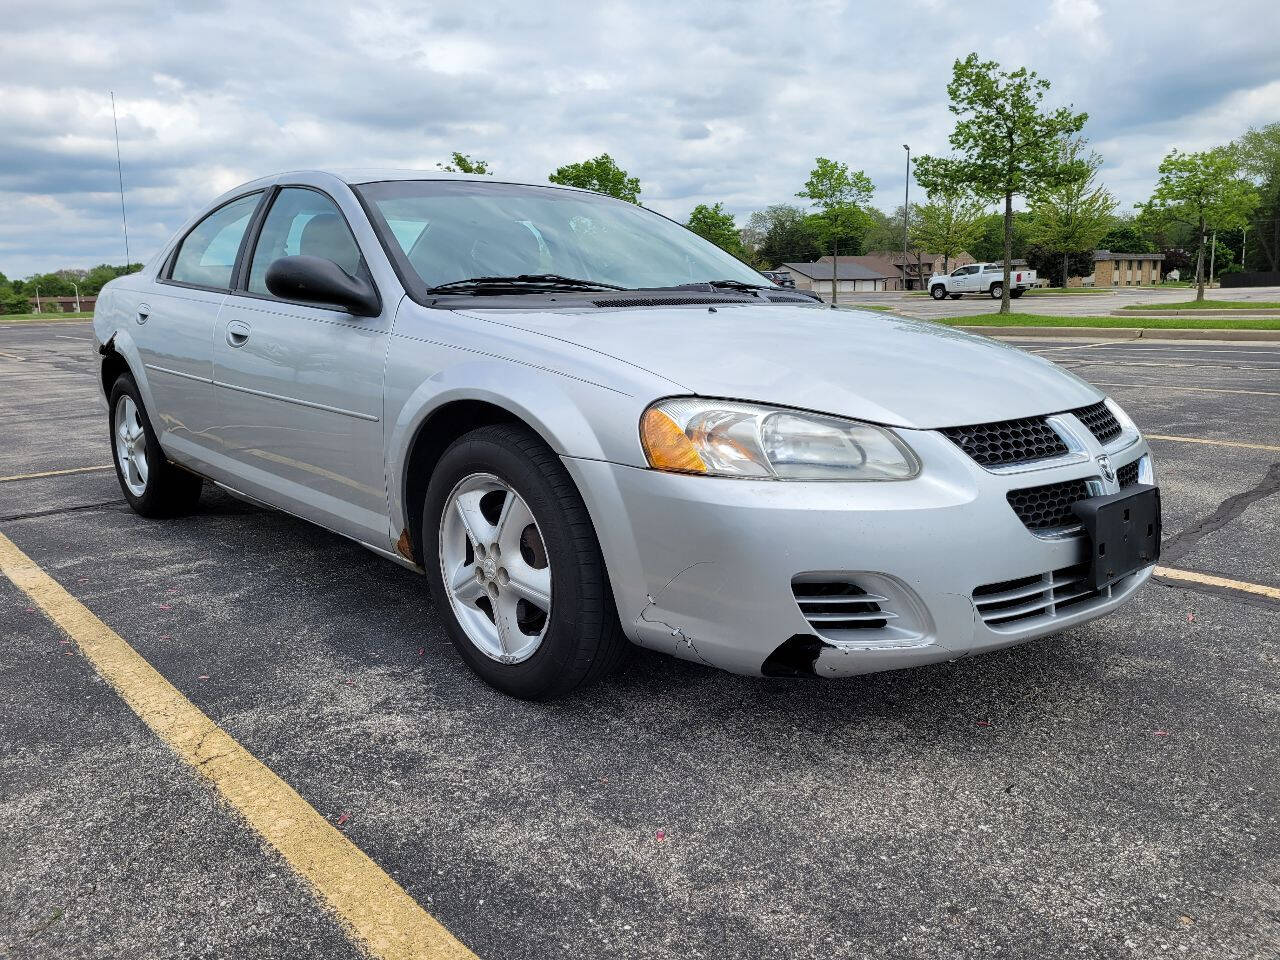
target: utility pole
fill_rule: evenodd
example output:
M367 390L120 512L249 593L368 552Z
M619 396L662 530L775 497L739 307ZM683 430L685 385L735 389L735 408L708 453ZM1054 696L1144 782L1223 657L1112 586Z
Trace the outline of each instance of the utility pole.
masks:
M39 290L38 286L35 286L36 302L36 314L42 313L42 308L40 298Z
M1212 288L1214 281L1214 277L1216 253L1216 230L1212 232L1209 286Z
M81 304L78 286L74 281L69 281L75 291L75 310L77 313L81 312Z
M1242 227L1242 241L1241 264L1241 269L1244 270L1248 268L1245 265L1245 259L1247 247L1247 231L1248 227L1247 224Z
M904 192L904 225L903 248L903 289L906 290L908 286L907 279L909 224L909 194L911 161L909 145L904 143L903 147L906 152L906 172Z

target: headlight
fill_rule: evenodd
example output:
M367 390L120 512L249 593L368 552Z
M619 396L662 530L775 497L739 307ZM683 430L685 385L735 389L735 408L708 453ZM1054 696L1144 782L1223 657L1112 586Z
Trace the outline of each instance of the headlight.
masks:
M871 481L908 479L919 473L920 463L910 448L888 429L860 422L759 405L690 398L677 398L656 402L643 414L640 433L645 453L652 468L667 471L730 477L795 480L844 480Z

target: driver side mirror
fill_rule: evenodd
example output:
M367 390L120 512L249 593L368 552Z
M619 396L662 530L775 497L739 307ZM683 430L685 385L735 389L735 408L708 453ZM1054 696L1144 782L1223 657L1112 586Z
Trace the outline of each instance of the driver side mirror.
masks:
M375 316L381 312L380 299L372 283L362 277L352 277L331 260L309 255L284 256L271 263L265 275L266 288L276 297L321 306L337 306L357 316Z

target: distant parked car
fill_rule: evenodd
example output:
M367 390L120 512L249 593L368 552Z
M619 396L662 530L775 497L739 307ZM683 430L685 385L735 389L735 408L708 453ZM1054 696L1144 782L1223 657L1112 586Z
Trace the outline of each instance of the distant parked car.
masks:
M965 294L987 294L993 299L1001 299L1003 294L1004 268L1003 263L976 263L961 267L947 275L935 274L929 278L927 287L935 301L949 297L958 299ZM1015 299L1021 297L1026 290L1038 283L1036 271L1023 268L1015 268L1010 275L1010 296Z
M109 282L97 303L93 335L119 485L134 511L151 518L194 509L205 481L325 527L422 574L458 654L489 684L518 697L550 699L609 672L633 643L749 675L837 677L954 659L1070 628L1117 608L1149 578L1159 549L1159 502L1147 443L1123 410L1094 387L1042 357L940 325L867 311L833 313L803 291L783 290L703 238L645 208L587 191L443 174L297 172L243 184L203 208L141 272Z
M773 282L776 286L787 288L795 288L795 280L789 271L761 271L763 275Z

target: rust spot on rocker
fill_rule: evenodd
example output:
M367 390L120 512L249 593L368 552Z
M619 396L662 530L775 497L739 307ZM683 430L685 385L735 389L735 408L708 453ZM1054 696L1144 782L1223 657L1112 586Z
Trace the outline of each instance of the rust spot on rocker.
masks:
M396 544L396 549L399 554L406 559L416 564L416 560L413 554L412 546L409 532L406 527L402 532Z

